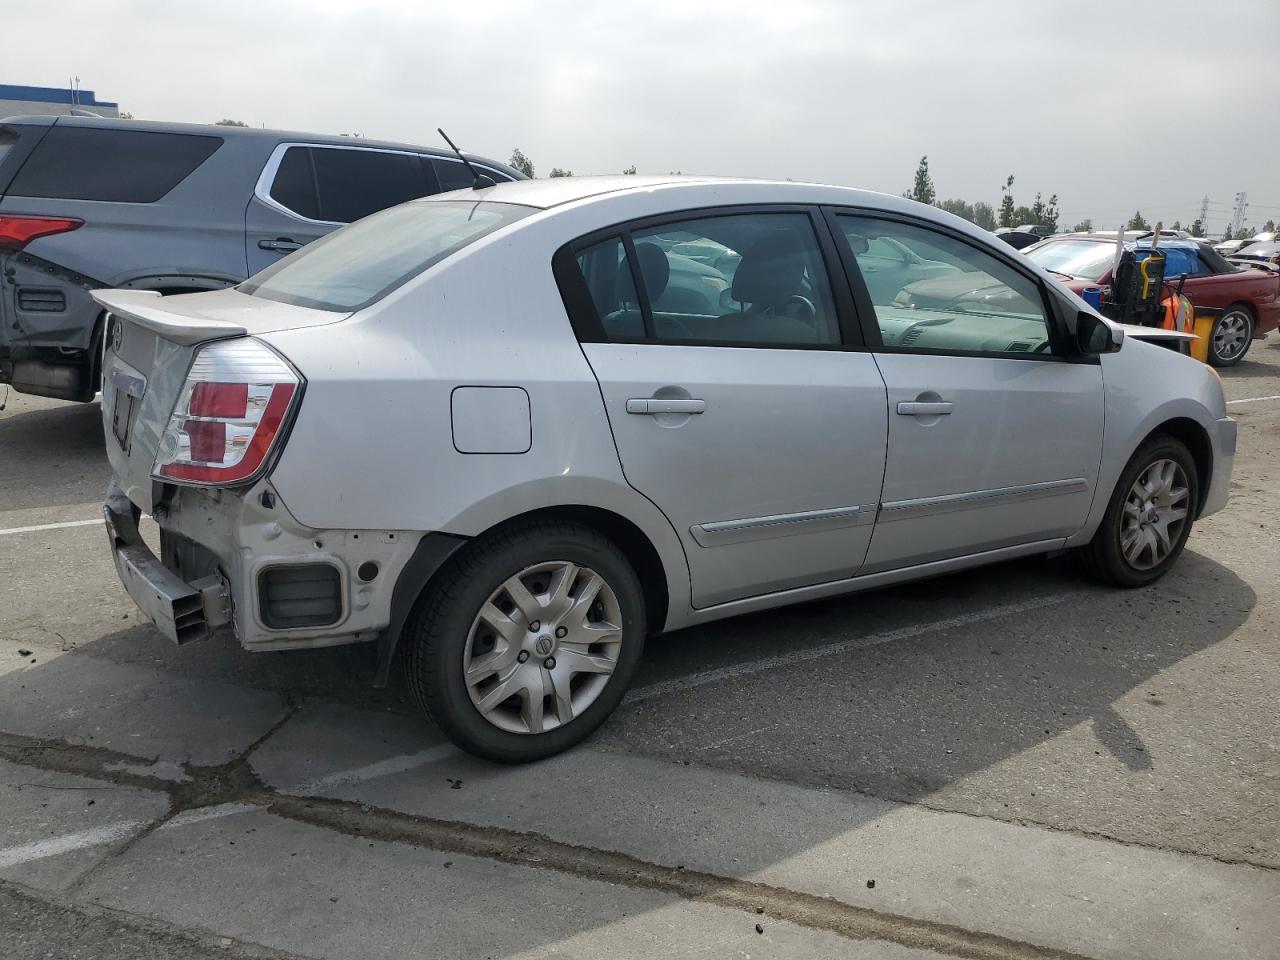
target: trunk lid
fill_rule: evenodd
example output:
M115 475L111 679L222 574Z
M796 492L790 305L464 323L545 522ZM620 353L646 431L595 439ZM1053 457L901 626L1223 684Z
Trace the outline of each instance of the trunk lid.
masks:
M94 300L109 312L103 348L102 412L107 453L118 484L133 503L150 513L163 485L151 475L161 440L199 345L212 341L337 322L350 315L267 301L230 289L211 292L163 297L153 291L105 290L93 292Z

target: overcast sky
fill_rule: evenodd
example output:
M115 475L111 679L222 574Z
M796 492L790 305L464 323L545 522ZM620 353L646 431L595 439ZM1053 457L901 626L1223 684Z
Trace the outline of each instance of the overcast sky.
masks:
M1280 52L1280 3L1275 0L1124 2L1006 0L886 2L648 0L644 2L337 2L333 0L221 0L216 4L148 0L6 0L1 20L9 38L0 67L0 83L65 86L69 76L140 118L208 122L229 116L255 125L322 132L342 132L435 145L440 125L467 149L505 161L518 145L544 175L555 165L586 173L614 173L634 163L641 173L683 172L817 180L900 193L909 187L919 156L928 154L939 196L998 202L1002 179L1013 172L1018 203L1057 192L1066 226L1085 216L1112 226L1138 208L1151 219L1191 221L1206 193L1213 200L1208 226L1221 233L1235 192L1248 191L1250 224L1280 217L1280 111L1275 98Z

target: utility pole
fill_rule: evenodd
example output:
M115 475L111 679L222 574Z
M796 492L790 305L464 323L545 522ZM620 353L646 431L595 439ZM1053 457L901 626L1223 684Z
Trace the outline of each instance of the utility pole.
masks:
M1233 235L1239 232L1244 225L1247 208L1247 192L1241 191L1236 193L1234 199L1235 203L1232 224L1232 229Z
M1205 195L1201 201L1199 220L1202 232L1205 236L1209 235L1207 220L1208 207L1210 202L1208 195Z

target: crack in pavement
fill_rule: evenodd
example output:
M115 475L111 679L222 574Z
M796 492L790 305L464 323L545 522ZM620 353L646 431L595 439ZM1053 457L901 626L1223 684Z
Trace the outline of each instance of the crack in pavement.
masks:
M170 806L164 815L127 838L107 855L89 867L67 887L66 892L73 895L83 888L105 865L122 856L184 812L198 808L230 804L250 792L266 789L249 763L249 758L255 750L277 733L298 712L299 706L287 699L284 714L237 756L227 763L213 767L180 764L186 779L170 780L161 776L141 773L136 758L131 758L120 766L134 766L130 774L152 783L169 783ZM212 804L205 801L207 797L225 795L230 799ZM147 766L154 766L155 760L142 762Z
M624 854L558 841L541 834L414 815L351 801L283 793L266 786L252 769L248 757L293 715L294 710L238 757L220 766L182 765L189 779L181 782L127 770L150 761L101 748L0 732L0 759L48 771L82 776L169 795L170 807L164 816L124 849L187 812L215 807L256 806L278 817L342 833L560 872L594 881L651 890L744 913L760 915L853 940L886 942L970 960L1087 960L1082 955L954 925L856 906L833 898L798 892L768 884L654 863Z

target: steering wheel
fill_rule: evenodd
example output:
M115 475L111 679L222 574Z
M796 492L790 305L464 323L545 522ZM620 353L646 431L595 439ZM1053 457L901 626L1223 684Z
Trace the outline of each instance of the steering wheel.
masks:
M1036 346L1031 352L1035 354L1047 353L1051 347L1050 341L1046 339L1046 340Z
M816 328L817 322L817 313L814 304L807 298L799 294L794 294L786 302L784 309L789 310L793 305L797 305L802 309L794 315L796 319Z

